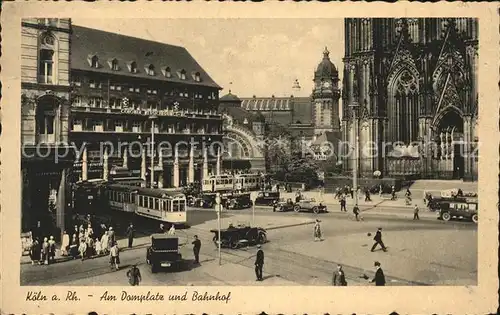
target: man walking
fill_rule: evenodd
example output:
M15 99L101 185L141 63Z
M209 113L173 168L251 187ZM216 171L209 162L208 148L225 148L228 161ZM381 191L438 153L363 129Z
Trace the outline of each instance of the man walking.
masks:
M257 252L255 264L255 273L257 278L256 281L263 281L263 276L262 278L263 271L264 257L264 253L262 249L261 248L261 244L257 245L258 250Z
M417 205L415 203L414 208L414 213L413 220L419 220L419 209Z
M345 278L345 274L343 270L341 265L339 265L337 266L337 270L338 271L334 272L332 283L332 285L337 286L347 286L347 283Z
M127 231L128 243L128 248L132 248L134 238L135 230L132 223L131 222L128 228L127 227Z
M341 210L340 208L341 212L343 212L341 211L347 212L346 207L346 203L345 196L342 196L340 202Z
M377 245L379 245L381 246L383 251L386 252L387 250L382 240L382 228L378 228L376 234L373 239L375 242L371 249L371 252L373 252Z
M193 246L193 251L195 259L195 263L198 264L199 264L199 255L201 247L201 241L199 240L197 235L194 235L194 241L192 242Z
M133 265L131 269L127 272L127 276L129 280L130 285L133 286L138 286L142 279L141 276L139 268L137 268L137 265Z
M375 283L375 286L385 286L386 280L385 281L385 276L382 269L381 270L381 266L380 262L376 261L375 261L374 265L376 269L375 277L369 282L374 283Z

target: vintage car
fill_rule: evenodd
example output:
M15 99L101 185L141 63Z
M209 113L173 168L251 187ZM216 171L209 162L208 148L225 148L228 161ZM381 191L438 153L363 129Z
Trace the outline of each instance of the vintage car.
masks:
M249 193L240 193L238 194L233 194L226 197L227 198L225 203L223 199L223 203L227 209L244 209L252 207L253 203L252 201Z
M147 249L146 261L151 267L152 273L156 273L159 269L163 267L170 268L174 269L180 267L182 260L182 256L179 251L179 237L165 234L153 234L151 237L151 245Z
M326 212L327 212L327 207L323 204L322 203L317 201L313 198L309 198L307 199L302 199L295 203L294 206L294 211L297 212L305 211L309 212L311 211L315 213Z
M214 193L202 193L204 194L199 194L195 196L190 196L187 198L187 202L189 206L193 207L208 208L213 208L215 205L216 194ZM225 201L225 197L223 195L223 202Z
M274 207L274 211L286 212L287 211L293 211L295 205L292 199L290 198L286 199L282 198L280 198L273 207Z
M246 226L247 225L239 225L235 227L231 225L226 229L221 229L221 247L230 248L234 249L245 246L257 244L264 244L267 240L267 233L263 228ZM213 240L215 245L218 246L218 229L213 229L209 231L215 234Z
M470 220L477 224L478 222L478 203L476 198L463 198L460 197L451 199L442 200L438 203L439 207L438 214L438 219L442 219L444 221L448 221L453 218L457 219L461 219Z
M256 199L255 200L255 205L258 205L271 206L280 199L280 193L277 191L263 191L259 192Z

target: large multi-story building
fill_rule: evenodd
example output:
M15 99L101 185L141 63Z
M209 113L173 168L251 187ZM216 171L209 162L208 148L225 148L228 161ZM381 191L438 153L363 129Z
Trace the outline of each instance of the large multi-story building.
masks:
M179 187L215 172L223 136L222 115L218 113L218 93L220 88L185 48L72 25L70 19L27 19L22 22L22 133L22 150L23 207L22 212L23 229L27 230L38 224L64 227L66 209L71 191L69 184L94 179L108 179L116 173L136 174L156 187Z
M67 182L72 170L74 152L68 144L69 131L70 85L70 36L71 30L70 19L33 19L22 20L21 63L21 161L22 195L22 227L24 231L35 227L64 226L67 191Z
M160 187L178 187L200 179L214 169L217 151L211 149L211 143L222 142L222 116L217 113L219 87L189 53L185 48L73 25L71 39L71 73L72 93L70 139L79 148L83 146L83 151L75 166L74 174L80 179L106 178L118 168L126 168L150 182L153 173L153 182ZM102 147L103 142L112 144L107 150ZM152 158L150 148L153 141L155 154ZM207 148L207 154L203 154L203 147Z
M377 169L386 176L407 175L426 177L477 179L477 155L472 154L477 146L478 102L477 84L478 56L478 19L466 18L349 18L345 20L345 47L343 93L343 140L353 145L359 136L359 160L352 155L346 155L343 164L346 170L352 170L357 160L360 173L371 176ZM356 120L353 112L352 107L356 110Z

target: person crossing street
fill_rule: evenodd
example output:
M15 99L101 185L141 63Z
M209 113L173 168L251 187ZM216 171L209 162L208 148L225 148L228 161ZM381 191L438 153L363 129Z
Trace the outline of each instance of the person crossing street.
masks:
M414 213L413 220L419 220L419 209L416 203L414 206Z
M139 268L137 268L137 265L133 265L131 269L128 271L127 272L127 276L129 280L130 285L133 286L138 286L142 279L141 276Z
M347 212L346 207L346 203L345 196L342 196L340 200L341 212L343 212L341 211Z
M131 222L128 228L126 233L128 238L128 248L132 248L133 244L134 237L135 231L134 227L132 223Z
M258 249L255 262L255 267L256 281L263 281L263 271L264 257L264 253L262 249L260 244L256 246Z
M195 259L195 263L198 264L199 264L199 255L201 247L201 242L196 234L195 236L194 234L194 241L192 242L193 246L193 251Z
M374 251L377 245L379 245L381 246L383 251L386 252L387 250L387 249L384 244L382 240L382 228L378 228L376 234L373 239L375 242L372 247L371 250L371 252L375 252Z
M375 286L385 286L386 282L384 273L382 269L381 270L381 266L380 262L376 261L375 261L374 265L376 269L376 272L374 278L369 282L374 283L375 283Z

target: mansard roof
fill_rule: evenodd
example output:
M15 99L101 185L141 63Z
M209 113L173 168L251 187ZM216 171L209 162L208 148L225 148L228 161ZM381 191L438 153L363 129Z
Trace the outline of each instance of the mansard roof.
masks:
M94 29L73 25L71 39L71 69L83 70L108 74L123 75L140 78L182 83L217 88L221 88L209 75L184 47L177 46ZM155 69L171 69L171 75L166 75L161 71L157 71L152 75L147 73L144 68L153 65ZM94 69L88 59L89 56L97 56L100 64ZM118 70L114 70L106 63L115 58L118 62ZM135 62L137 69L135 73L130 70L130 65ZM191 73L200 73L199 80Z

